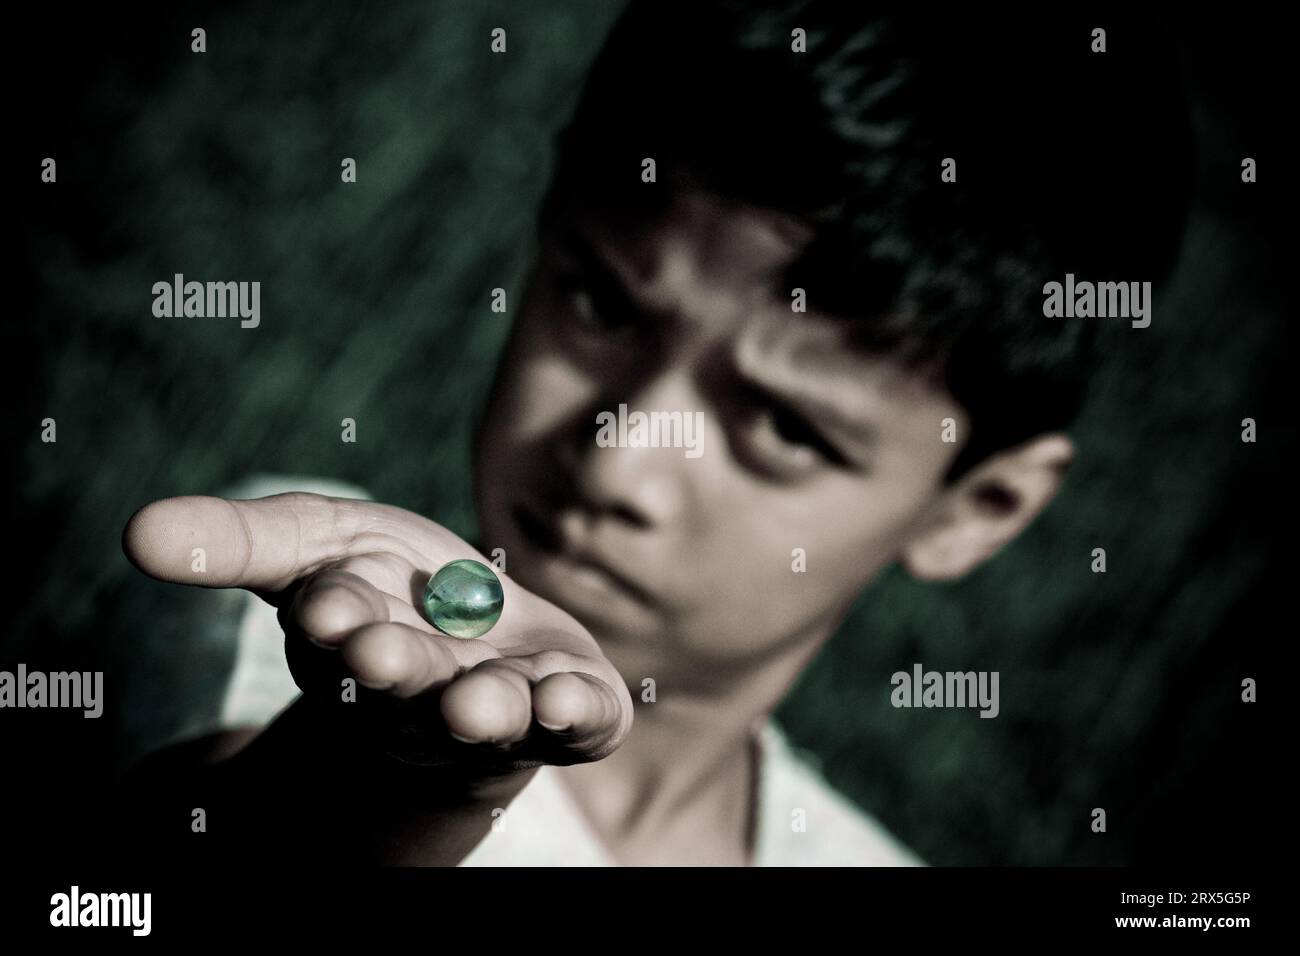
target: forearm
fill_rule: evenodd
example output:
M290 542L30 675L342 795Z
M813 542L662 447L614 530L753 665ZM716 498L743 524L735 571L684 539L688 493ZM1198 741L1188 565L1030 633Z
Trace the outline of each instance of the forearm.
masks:
M389 756L351 720L341 720L335 709L315 704L304 697L294 703L242 750L221 762L202 764L186 753L162 754L134 782L134 810L154 816L146 825L175 853L179 840L224 858L419 865L456 865L482 840L494 820L493 810L506 807L533 776L533 769L483 779L463 763L436 768L409 765ZM207 833L192 834L178 829L194 808L203 808Z

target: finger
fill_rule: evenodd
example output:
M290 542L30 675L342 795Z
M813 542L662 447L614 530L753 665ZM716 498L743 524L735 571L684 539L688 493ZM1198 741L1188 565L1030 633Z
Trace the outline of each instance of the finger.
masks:
M346 633L375 620L388 620L429 633L441 633L411 604L417 587L423 589L425 576L401 555L388 553L363 554L334 563L311 576L294 602L309 619L290 618L290 626L301 628L314 640L337 640ZM329 584L337 584L345 593L330 593ZM386 617L376 614L381 601L388 611ZM477 663L482 656L468 658Z
M546 739L537 741L549 762L572 762L601 759L616 750L631 729L633 708L626 686L607 661L586 655L554 650L545 650L534 654L506 658L510 665L526 676L532 688L533 710L537 724L547 732Z
M410 603L385 593L383 596L388 605L388 620L400 623L432 635L447 636L438 630L424 617L423 612L416 610ZM486 655L480 655L470 658L466 658L467 662L476 662Z
M603 683L589 676L574 672L563 672L547 676L537 683L533 690L533 710L537 722L548 730L576 738L604 729L617 720L617 709L607 695L602 692Z
M623 711L615 692L605 681L584 672L571 671L551 674L537 683L533 689L533 712L538 724L552 733L555 744L583 759L594 760L603 758L617 748L626 732Z
M389 618L389 603L386 595L361 577L335 567L330 567L311 576L296 594L283 623L288 631L300 634L315 643L325 646L337 647L345 636L367 624L388 622Z
M130 519L123 535L123 547L129 559L146 574L165 581L212 587L243 587L272 593L337 558L374 550L372 540L367 547L367 502L303 493L291 493L244 501L205 496L187 496L164 499L147 504Z
M460 670L460 663L445 645L428 634L402 624L389 622L366 625L349 635L341 644L340 653L345 664L363 686L401 698L408 698L451 681Z
M405 556L388 551L381 551L346 557L330 566L354 574L369 582L381 591L403 601L409 606L421 606L424 588L430 576L427 571L422 571Z
M286 636L285 651L290 672L298 686L305 692L337 691L341 681L354 676L338 653L339 646L348 635L365 625L389 622L389 599L372 585L355 575L333 568L328 568L307 578L287 606L282 606L277 616Z
M347 558L329 567L356 575L373 585L382 593L388 608L388 620L405 624L430 633L440 633L421 613L423 589L429 575L419 570L407 558L388 552L377 552Z
M506 658L483 662L450 684L441 696L440 707L449 732L456 738L468 743L490 743L504 745L523 740L528 734L532 721L531 690L527 676Z

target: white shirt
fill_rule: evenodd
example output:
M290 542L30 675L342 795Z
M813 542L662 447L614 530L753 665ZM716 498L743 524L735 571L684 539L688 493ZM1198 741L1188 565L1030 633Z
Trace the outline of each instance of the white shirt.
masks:
M760 731L761 756L754 854L754 866L918 866L921 862L872 819L829 786L805 759L800 758L775 721L767 720ZM557 777L565 768L545 765L496 822L490 832L460 865L467 866L618 866Z
M922 865L920 860L886 831L882 825L829 785L817 770L815 757L794 747L774 719L768 718L755 729L759 763L754 860L755 866L895 866ZM603 866L617 864L559 778L567 767L543 766L493 825L481 843L461 862L461 866ZM266 725L299 695L283 655L283 639L274 608L247 594L238 629L235 666L223 698L219 722L224 729ZM258 497L288 490L312 491L343 497L368 497L357 488L311 479L267 477L241 487L239 497Z

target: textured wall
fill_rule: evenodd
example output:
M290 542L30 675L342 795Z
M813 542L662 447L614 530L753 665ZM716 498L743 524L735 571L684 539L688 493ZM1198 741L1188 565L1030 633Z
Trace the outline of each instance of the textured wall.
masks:
M209 693L228 662L200 639L208 610L133 575L120 552L119 533L134 508L156 496L213 492L252 473L308 472L344 480L473 535L467 452L470 430L507 325L487 307L492 286L519 292L534 213L550 168L549 142L619 5L605 1L497 2L386 3L380 16L296 2L190 10L146 7L35 38L57 75L19 106L29 180L32 153L59 156L58 191L29 188L23 207L30 321L6 333L27 377L16 408L10 524L27 556L16 569L3 657L38 667L107 667L124 719L90 722L15 717L9 741L50 796L64 783L106 781L134 738L175 713L177 688ZM779 713L797 741L821 758L826 774L934 863L1117 863L1232 855L1257 826L1239 775L1267 760L1261 713L1239 703L1239 678L1264 672L1271 630L1266 596L1283 588L1283 533L1270 492L1282 449L1295 434L1282 401L1283 319L1275 250L1258 233L1272 195L1265 183L1245 195L1235 171L1240 156L1259 150L1269 112L1203 31L1186 37L1200 154L1198 198L1178 272L1150 330L1114 340L1077 436L1082 454L1063 494L1017 544L957 586L921 585L891 573L873 589ZM1000 668L1002 716L986 722L969 711L891 709L887 675L916 661L940 670ZM148 289L177 271L196 279L261 279L262 327L243 333L234 319L153 320ZM510 26L510 57L487 55L489 29ZM359 187L338 188L340 157L358 159ZM195 24L208 29L209 53L191 56L187 36ZM32 422L57 418L58 445L40 444ZM1110 833L1089 833L1088 811L1108 807ZM1239 421L1257 418L1261 443L1241 444ZM1091 574L1088 553L1106 546L1110 572ZM341 418L355 417L362 441L338 441Z

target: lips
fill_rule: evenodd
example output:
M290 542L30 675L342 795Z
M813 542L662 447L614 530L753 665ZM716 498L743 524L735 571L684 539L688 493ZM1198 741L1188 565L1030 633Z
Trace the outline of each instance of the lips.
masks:
M654 604L653 597L624 574L614 569L589 550L579 546L569 538L554 524L545 520L530 508L522 505L514 507L512 514L519 528L531 544L540 551L577 569L592 571L605 578L614 587L642 604Z

